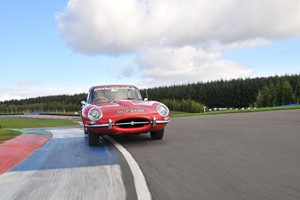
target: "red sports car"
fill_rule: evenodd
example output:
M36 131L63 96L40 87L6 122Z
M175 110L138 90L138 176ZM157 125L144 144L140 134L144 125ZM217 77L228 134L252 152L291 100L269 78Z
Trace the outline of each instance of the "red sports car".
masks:
M155 140L162 139L164 134L164 129L168 122L170 122L170 118L169 109L162 103L155 101L148 101L147 99L143 100L139 91L134 85L105 85L101 86L97 86L91 87L87 98L87 102L82 101L82 119L84 126L84 131L88 136L89 146L95 146L99 144L99 136L102 135L129 134L133 134L146 133L150 132L151 138Z

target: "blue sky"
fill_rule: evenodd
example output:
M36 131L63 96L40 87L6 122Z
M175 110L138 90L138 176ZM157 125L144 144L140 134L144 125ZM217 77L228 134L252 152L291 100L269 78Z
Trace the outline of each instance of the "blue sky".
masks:
M299 37L295 39L289 39L285 40L273 41L273 44L268 46L252 48L240 50L233 50L224 52L224 56L228 59L237 61L249 66L254 69L254 74L258 76L267 76L271 75L296 74L300 74L300 66L299 62L300 54L300 42Z
M281 6L281 0L271 1L276 6L270 7L262 4L257 0L242 6L238 0L233 0L232 5L214 4L207 0L200 1L194 0L187 1L155 0L149 2L145 1L125 0L121 2L116 0L56 0L48 1L18 0L2 1L0 8L0 65L1 69L0 88L0 100L16 99L59 94L73 94L87 91L89 87L94 85L124 83L133 84L143 88L163 85L167 85L201 81L262 76L300 73L299 59L300 55L300 2L296 0L287 0ZM248 16L243 14L254 10L261 14L256 16Z

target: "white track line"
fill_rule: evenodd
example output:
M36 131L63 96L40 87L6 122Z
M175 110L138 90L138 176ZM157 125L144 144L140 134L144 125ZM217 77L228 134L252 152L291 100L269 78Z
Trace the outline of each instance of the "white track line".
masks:
M151 200L152 198L147 185L144 175L139 166L130 153L121 145L112 138L107 136L103 136L108 140L122 153L126 160L132 172L134 180L135 188L136 188L137 196L138 200Z

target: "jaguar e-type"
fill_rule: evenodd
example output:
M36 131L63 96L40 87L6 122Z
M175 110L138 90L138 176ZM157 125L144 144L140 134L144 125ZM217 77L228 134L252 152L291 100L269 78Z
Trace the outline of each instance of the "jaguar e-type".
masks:
M149 101L146 99L143 100L138 88L132 85L104 85L98 86L91 87L87 98L87 102L82 101L82 120L84 127L84 131L88 136L88 141L90 146L95 146L99 144L99 136L103 135L134 134L146 133L150 132L151 139L156 140L162 139L164 135L164 128L170 121L170 115L168 107L162 103L155 101Z

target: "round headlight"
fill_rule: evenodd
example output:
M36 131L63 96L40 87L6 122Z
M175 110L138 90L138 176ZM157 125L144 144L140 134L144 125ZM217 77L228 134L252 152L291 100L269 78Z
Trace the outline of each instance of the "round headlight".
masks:
M167 117L169 113L169 109L164 105L158 105L157 108L156 107L158 113L163 117Z
M102 117L102 113L99 109L95 108L93 108L89 110L88 114L88 118L93 121L97 121L98 120Z

